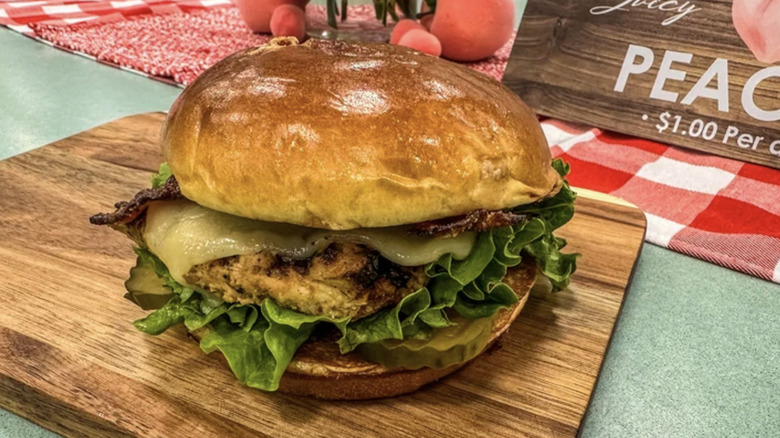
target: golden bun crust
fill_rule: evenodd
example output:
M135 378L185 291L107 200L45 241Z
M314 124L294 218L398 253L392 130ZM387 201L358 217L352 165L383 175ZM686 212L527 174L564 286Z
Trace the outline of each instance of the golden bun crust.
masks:
M309 341L299 349L282 378L279 391L291 394L334 400L358 400L390 397L415 391L422 386L440 379L458 370L471 361L442 369L422 368L417 370L389 369L381 365L366 361L358 353L340 354L334 340L326 341ZM520 298L513 308L501 311L494 324L492 334L483 353L496 343L517 317L526 303L537 274L537 269L533 260L527 259L515 268L510 268L504 281L513 288ZM199 339L203 332L194 332L194 336ZM220 360L227 366L226 360L220 354Z
M372 45L311 39L300 45L294 38L276 38L267 45L237 52L208 69L182 93L170 110L162 135L162 150L186 197L206 207L240 216L319 228L346 229L400 225L458 215L477 209L500 209L532 202L558 189L562 181L551 166L551 157L545 137L533 112L513 93L497 81L471 69L393 44Z

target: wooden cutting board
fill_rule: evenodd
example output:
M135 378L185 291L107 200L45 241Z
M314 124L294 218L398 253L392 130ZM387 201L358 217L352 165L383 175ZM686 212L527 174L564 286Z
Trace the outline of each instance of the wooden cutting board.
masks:
M381 435L404 436L575 436L589 400L644 237L645 218L634 206L585 193L577 201L577 216L559 233L570 241L570 249L583 254L569 290L555 294L536 291L503 341L503 348L478 360L457 373L414 394L391 399L357 402L328 402L262 392L242 387L214 356L207 356L179 329L154 337L136 331L130 323L146 313L122 298L124 280L135 258L128 240L118 233L88 224L90 214L110 210L115 201L129 199L138 190L148 186L150 172L161 161L156 143L163 114L155 113L124 118L0 163L0 406L66 436L330 436Z

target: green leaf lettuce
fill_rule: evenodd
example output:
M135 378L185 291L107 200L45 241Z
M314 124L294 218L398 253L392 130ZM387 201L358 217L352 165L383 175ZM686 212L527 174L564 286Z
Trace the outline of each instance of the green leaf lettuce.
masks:
M152 189L157 188L165 184L166 181L172 176L172 172L168 164L165 162L160 165L158 172L152 176L151 183Z

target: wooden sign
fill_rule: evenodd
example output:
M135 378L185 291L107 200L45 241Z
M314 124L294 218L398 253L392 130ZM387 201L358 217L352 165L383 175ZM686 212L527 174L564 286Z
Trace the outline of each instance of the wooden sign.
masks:
M780 0L534 0L528 2L504 78L505 83L541 114L595 126L742 160L780 168Z

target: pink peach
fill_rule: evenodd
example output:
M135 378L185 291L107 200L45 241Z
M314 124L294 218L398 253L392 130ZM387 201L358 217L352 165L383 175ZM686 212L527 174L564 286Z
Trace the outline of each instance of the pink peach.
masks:
M491 55L508 41L514 29L515 6L512 0L438 0L436 10L430 32L437 37L441 43L443 57L458 61L474 61L485 58Z
M266 33L270 33L271 29L270 24L273 13L278 6L290 4L304 9L309 0L234 0L237 7L242 18L247 25L253 32Z
M757 60L764 63L771 64L780 61L780 0L734 0L732 7L732 17L733 23L738 33L744 42L752 52Z
M305 15L304 10L297 6L293 5L280 5L273 13L270 23L271 33L275 36L291 36L296 37L299 41L303 41L305 34Z
M399 45L407 47L435 56L440 56L442 51L442 46L438 39L432 34L422 29L413 29L406 32L399 42Z
M390 43L393 44L398 44L398 43L405 33L413 29L420 29L424 30L423 26L415 20L409 19L402 19L394 27L390 36Z

